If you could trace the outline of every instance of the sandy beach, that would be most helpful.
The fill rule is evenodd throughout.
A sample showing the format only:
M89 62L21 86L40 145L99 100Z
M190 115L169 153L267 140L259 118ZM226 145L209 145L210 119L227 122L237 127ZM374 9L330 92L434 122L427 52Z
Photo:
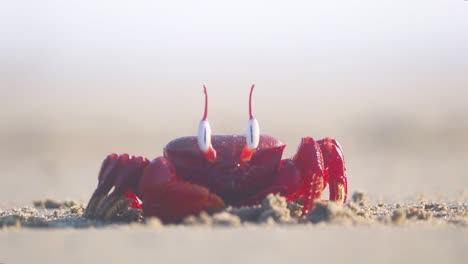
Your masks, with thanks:
M134 228L123 227L100 230L26 230L0 233L0 242L3 263L28 263L32 262L47 263L81 263L88 262L97 263L101 262L124 263L134 262L147 263L159 262L182 263L192 262L199 263L293 263L306 261L334 263L350 262L355 263L416 263L465 263L468 256L466 250L468 232L464 229L437 227L408 228L392 227L360 227L352 228L340 226L325 226L315 227L297 226L295 227L284 227L212 228L197 227L193 228L176 227L168 229Z

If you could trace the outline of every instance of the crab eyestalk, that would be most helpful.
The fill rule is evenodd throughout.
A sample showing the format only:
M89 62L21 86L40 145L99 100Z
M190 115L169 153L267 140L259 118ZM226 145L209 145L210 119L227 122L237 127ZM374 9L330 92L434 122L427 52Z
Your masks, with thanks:
M205 97L205 102L204 113L202 118L199 123L198 129L198 133L197 137L198 145L200 149L203 153L206 158L211 162L217 161L216 160L216 152L213 147L211 143L211 128L209 123L207 119L208 111L208 95L207 90L205 85L203 85Z
M253 91L255 86L254 83L251 87L249 98L249 118L247 126L246 135L246 143L247 143L243 149L241 155L241 160L245 162L245 161L249 161L251 159L254 152L258 146L260 138L260 131L258 121L254 118L253 114L252 105L252 99Z

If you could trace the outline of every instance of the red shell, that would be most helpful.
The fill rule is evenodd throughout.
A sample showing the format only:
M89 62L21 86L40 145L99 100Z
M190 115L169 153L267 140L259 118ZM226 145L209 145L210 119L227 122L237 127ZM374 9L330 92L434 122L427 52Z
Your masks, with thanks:
M212 144L217 153L217 160L213 163L208 161L198 147L197 138L193 136L178 138L168 143L164 149L164 156L170 160L175 167L177 175L185 180L205 186L212 192L218 195L225 201L231 204L235 204L240 201L254 194L272 182L275 178L277 174L279 165L285 145L277 139L271 136L261 134L259 144L250 161L244 163L241 159L241 152L246 144L246 139L244 135L212 135Z

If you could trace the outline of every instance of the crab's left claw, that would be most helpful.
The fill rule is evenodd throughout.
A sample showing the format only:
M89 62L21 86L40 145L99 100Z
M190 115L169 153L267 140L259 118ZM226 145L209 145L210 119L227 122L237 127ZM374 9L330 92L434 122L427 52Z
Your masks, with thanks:
M348 189L347 185L347 181L346 170L343 151L339 143L335 139L331 138L326 138L317 141L320 147L325 165L325 178L329 185L329 199L332 201L346 202Z
M300 170L304 181L303 185L304 205L303 214L312 209L314 205L313 201L320 198L322 193L328 182L329 188L329 200L334 201L345 202L347 198L347 182L346 171L343 153L341 148L337 141L331 138L327 138L316 141L310 137L303 138L296 154L292 159Z
M322 192L326 185L325 166L320 147L318 143L312 137L303 137L296 153L292 158L295 164L300 171L303 180L302 189L298 194L304 198L303 215L313 208L314 204L314 200L319 199L321 196Z

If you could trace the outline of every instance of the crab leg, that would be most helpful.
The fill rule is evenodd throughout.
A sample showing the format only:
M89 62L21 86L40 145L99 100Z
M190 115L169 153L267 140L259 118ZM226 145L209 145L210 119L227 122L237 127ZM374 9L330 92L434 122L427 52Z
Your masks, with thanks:
M326 138L318 141L317 142L320 146L325 164L326 170L325 172L326 178L329 184L329 199L332 201L337 201L346 202L347 196L347 181L345 164L343 152L340 145L335 139L330 138Z
M223 200L218 196L210 192L206 187L185 181L179 178L176 174L173 164L167 159L162 156L153 160L145 169L138 188L137 193L143 202L143 211L145 216L156 216L164 221L181 221L184 217L206 211L211 212L219 210L225 207Z
M146 158L142 157L129 156L128 154L116 155L118 154L110 154L103 162L98 177L98 185L89 202L85 212L85 216L91 218L108 219L113 216L116 212L125 208L129 205L138 206L137 199L131 191L135 190L144 169L149 162ZM113 188L112 192L109 191Z

